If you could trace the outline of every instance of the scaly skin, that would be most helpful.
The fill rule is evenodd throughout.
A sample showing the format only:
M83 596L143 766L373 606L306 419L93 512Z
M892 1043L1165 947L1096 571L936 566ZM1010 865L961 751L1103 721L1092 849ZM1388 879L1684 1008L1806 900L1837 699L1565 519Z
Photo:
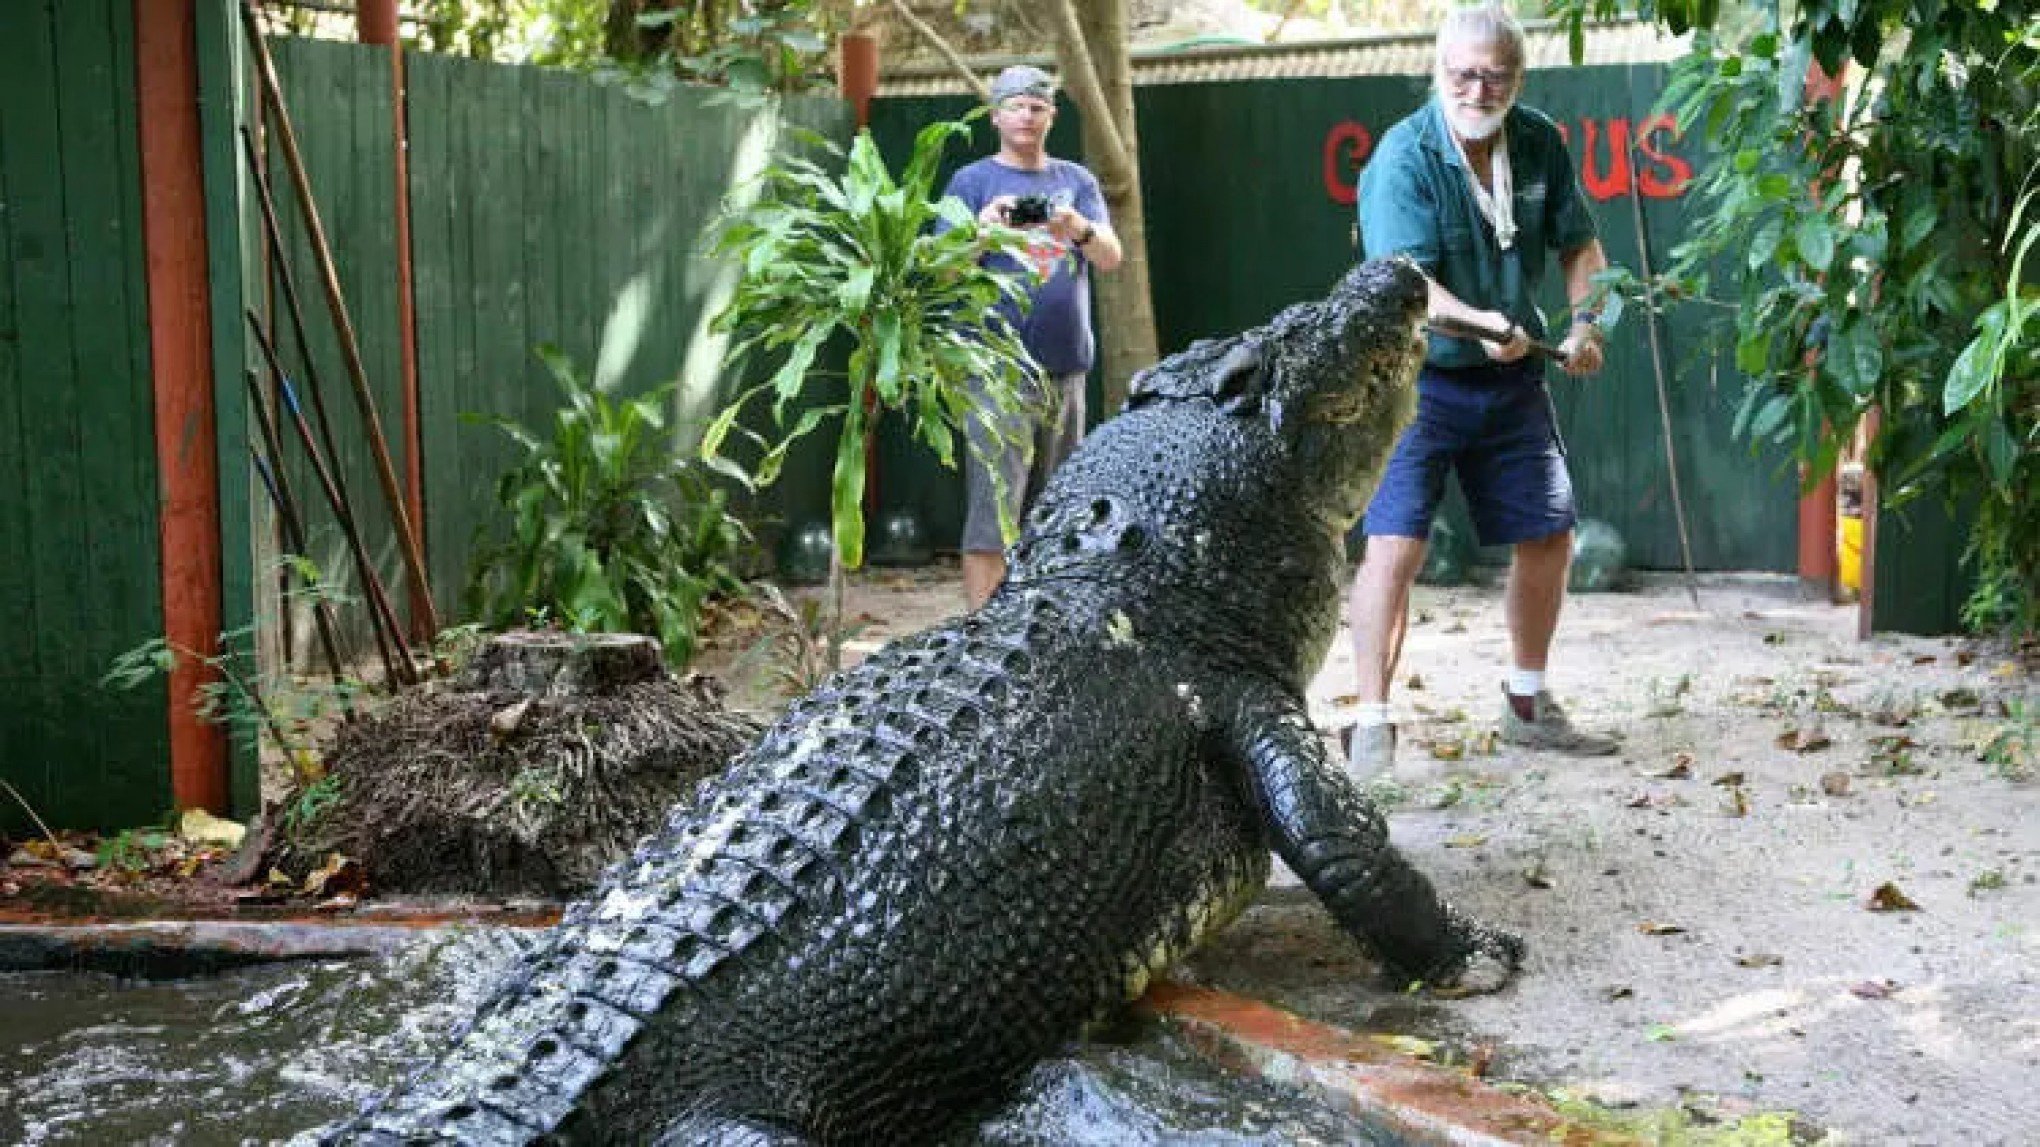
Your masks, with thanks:
M611 874L438 1062L328 1142L921 1143L1005 1093L1018 1077L1234 916L1266 882L1271 847L1309 884L1343 926L1399 969L1435 984L1493 988L1520 960L1520 943L1457 918L1387 842L1384 823L1327 755L1305 716L1304 689L1336 630L1345 526L1356 517L1411 406L1425 285L1408 264L1365 264L1322 301L1292 308L1242 337L1194 346L1136 378L1127 410L1100 428L1055 476L1025 523L1005 584L980 613L894 643L797 703L691 807Z

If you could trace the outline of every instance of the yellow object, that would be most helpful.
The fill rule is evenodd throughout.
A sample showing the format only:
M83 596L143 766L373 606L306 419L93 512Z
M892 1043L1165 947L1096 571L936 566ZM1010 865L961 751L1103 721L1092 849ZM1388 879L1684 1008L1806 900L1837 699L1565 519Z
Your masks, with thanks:
M1863 521L1861 517L1844 515L1839 518L1838 569L1840 583L1848 589L1861 592Z

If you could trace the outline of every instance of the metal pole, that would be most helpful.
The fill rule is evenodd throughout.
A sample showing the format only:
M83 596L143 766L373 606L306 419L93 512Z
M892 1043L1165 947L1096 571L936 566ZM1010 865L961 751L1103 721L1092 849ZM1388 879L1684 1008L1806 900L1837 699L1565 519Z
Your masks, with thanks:
M1638 248L1638 256L1642 277L1646 322L1671 495L1689 593L1695 611L1701 609L1687 520L1682 497L1662 349L1659 334L1650 250L1636 174L1639 169L1635 141L1627 139L1630 174L1628 189Z

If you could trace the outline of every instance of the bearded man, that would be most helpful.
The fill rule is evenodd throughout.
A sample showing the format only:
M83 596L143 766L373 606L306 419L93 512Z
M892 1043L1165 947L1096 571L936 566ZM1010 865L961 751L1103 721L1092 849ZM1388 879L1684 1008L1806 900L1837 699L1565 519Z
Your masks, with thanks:
M1349 765L1359 779L1394 766L1395 735L1387 698L1406 628L1409 597L1449 472L1456 472L1482 544L1513 547L1504 607L1513 648L1498 734L1505 743L1578 755L1611 754L1615 740L1574 728L1545 685L1545 670L1565 591L1576 514L1569 475L1544 374L1546 355L1531 353L1548 331L1532 297L1553 252L1571 305L1570 327L1557 348L1561 368L1577 378L1597 374L1603 363L1601 332L1587 307L1594 275L1608 265L1564 140L1550 117L1517 103L1525 72L1525 34L1506 6L1488 4L1453 11L1438 32L1434 99L1385 133L1358 186L1358 217L1362 259L1402 254L1414 260L1429 278L1430 334L1416 420L1400 439L1365 516L1366 551L1347 603L1357 674L1358 721L1344 736ZM1493 337L1449 337L1438 332L1455 324Z

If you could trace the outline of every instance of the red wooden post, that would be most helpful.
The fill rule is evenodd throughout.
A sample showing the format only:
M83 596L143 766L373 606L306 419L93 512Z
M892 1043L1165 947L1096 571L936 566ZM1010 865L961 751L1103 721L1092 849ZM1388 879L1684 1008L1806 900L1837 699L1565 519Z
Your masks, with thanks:
M200 122L195 0L152 0L134 5L140 182L150 354L160 490L159 535L164 636L176 646L208 656L215 652L222 623L221 516ZM197 689L218 674L182 656L168 678L171 797L177 809L198 807L222 815L229 810L228 746L222 729L196 716Z
M409 202L407 113L404 61L399 29L397 0L360 0L357 10L357 30L360 43L386 46L390 49L393 111L392 135L395 181L394 212L398 319L406 509L422 547L430 546L425 530L421 404L419 390L412 242ZM427 642L435 635L421 631L432 610L424 598L429 589L414 578L408 580L411 638Z

